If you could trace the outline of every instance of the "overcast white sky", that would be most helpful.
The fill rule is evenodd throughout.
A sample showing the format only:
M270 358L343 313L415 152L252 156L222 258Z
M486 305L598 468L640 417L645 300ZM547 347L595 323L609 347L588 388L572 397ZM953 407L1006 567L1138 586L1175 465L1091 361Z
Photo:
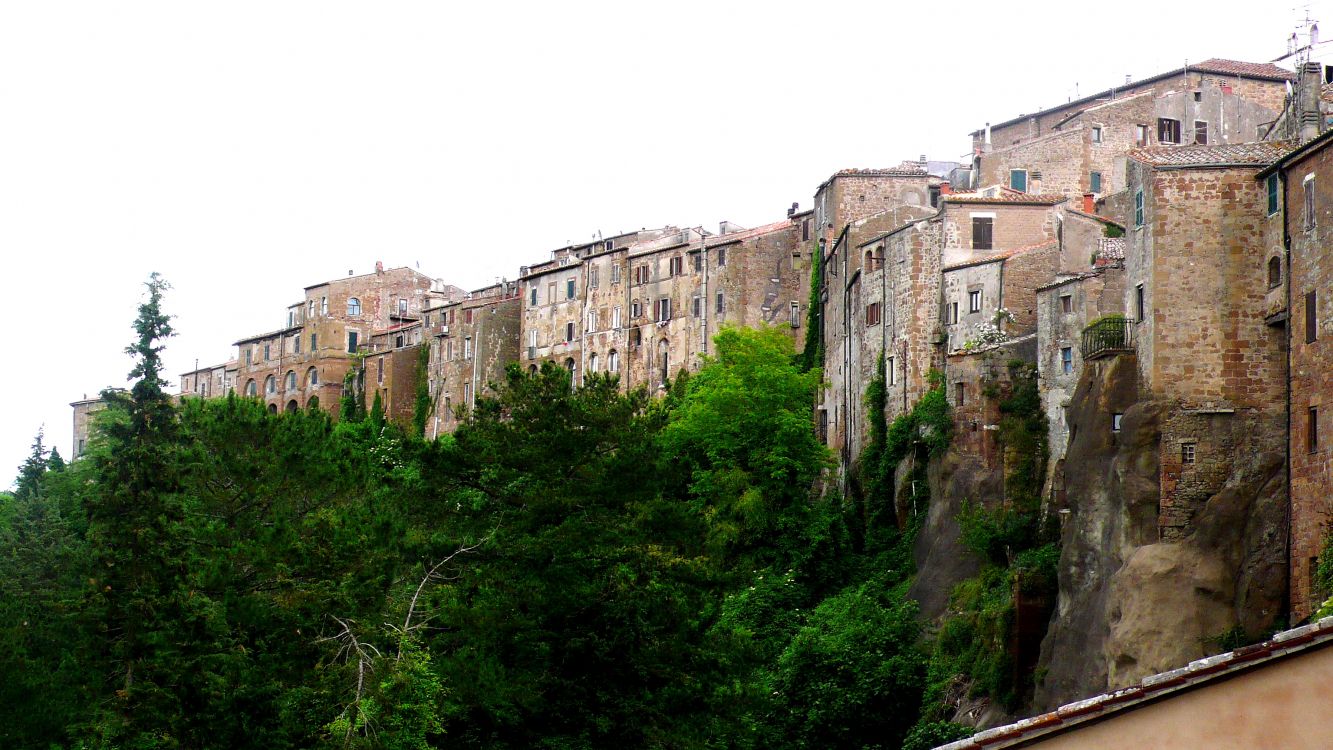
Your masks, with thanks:
M908 158L958 159L969 149L969 131L1122 82L1214 56L1263 62L1278 56L1305 7L1291 3L852 2L486 3L404 2L10 2L0 3L0 271L9 308L11 356L0 372L0 486L8 485L39 427L67 458L71 449L71 401L124 381L131 364L123 352L146 276L158 270L175 286L165 302L178 330L166 353L168 375L228 359L236 338L279 327L304 286L383 263L410 266L468 289L490 283L566 243L647 225L715 225L724 218L749 227L781 219L793 200L808 208L817 183L839 168L890 166ZM1313 4L1311 15L1333 28L1328 1Z

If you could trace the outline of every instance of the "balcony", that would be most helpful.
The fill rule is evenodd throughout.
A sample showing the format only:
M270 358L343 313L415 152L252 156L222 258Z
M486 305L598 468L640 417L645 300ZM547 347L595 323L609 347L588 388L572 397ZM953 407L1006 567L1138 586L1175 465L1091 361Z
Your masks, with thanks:
M1081 355L1084 361L1135 351L1134 333L1135 323L1120 316L1107 316L1093 322L1083 330L1080 349Z

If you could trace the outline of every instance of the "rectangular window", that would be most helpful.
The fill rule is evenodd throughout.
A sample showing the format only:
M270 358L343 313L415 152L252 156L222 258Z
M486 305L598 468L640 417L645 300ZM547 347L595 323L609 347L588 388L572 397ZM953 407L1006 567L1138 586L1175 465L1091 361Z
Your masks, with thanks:
M573 322L567 322L565 326L565 342L568 343L573 341L574 337L575 327Z
M896 385L896 375L895 358L890 357L886 359L886 371L885 376L887 385Z
M1009 173L1009 188L1026 193L1028 184L1028 174L1026 170L1018 169L1012 169Z
M472 357L472 341L471 337L464 337L464 343L463 356L465 360L470 360Z
M1307 448L1308 452L1313 453L1317 452L1319 447L1318 416L1318 407L1309 407L1307 413Z
M865 314L866 322L866 326L873 326L880 323L880 319L881 303L876 302L867 306Z
M588 284L590 288L597 288L599 285L599 269L597 266L593 266L588 273Z
M968 292L969 313L977 313L981 311L982 297L982 290L974 290Z
M322 316L327 316L328 312L328 304L327 297L321 297L320 308L320 312Z
M696 273L702 271L702 259L703 255L701 251L693 254L692 262L693 268Z
M1112 433L1119 433L1122 427L1123 413L1112 413Z
M1061 312L1064 314L1068 314L1072 313L1072 295L1060 295Z
M546 304L554 304L556 301L556 281L550 281L547 285L547 289Z
M1317 315L1317 295L1316 291L1312 290L1305 294L1305 343L1311 343L1316 341L1318 328Z
M301 338L299 334L293 337L293 351L296 355L301 353Z
M808 241L810 238L810 220L806 219L802 221L802 241Z
M994 218L989 216L972 216L972 249L981 250L990 250L993 246L993 226Z
M465 323L469 325L473 323L473 317L474 309L468 309L464 311Z
M938 186L931 186L928 188L929 204L932 208L938 208L941 194L941 188Z
M1306 177L1303 183L1304 221L1304 228L1309 231L1316 226L1315 213L1314 186L1314 180L1313 175Z
M726 266L727 258L727 250L724 246L723 248L717 248L716 261L716 267L722 267Z
M656 320L659 322L665 322L670 320L671 316L671 298L660 298L657 302L657 311Z
M587 315L586 332L591 333L597 331L598 315L596 310L589 310Z
M1072 347L1064 347L1060 349L1061 363L1061 371L1065 374L1072 374Z
M1158 118L1157 136L1159 143L1180 144L1180 121L1169 118Z
M724 293L720 292L716 296L716 307L715 312L719 315L725 314L725 308L726 310Z
M1136 191L1134 201L1134 217L1135 227L1142 227L1144 224L1144 197L1142 189Z
M612 309L612 329L617 330L621 329L621 307L617 306Z
M641 304L639 300L632 300L630 308L630 315L632 320L640 317L642 313L641 308Z
M790 325L794 328L799 327L800 323L800 306L798 302L792 301L790 304Z
M1089 188L1089 192L1098 193L1102 192L1102 173L1098 171L1094 171L1090 173Z
M354 353L358 351L358 339L359 335L357 331L347 331L347 351Z
M631 328L629 332L629 342L632 347L636 347L642 344L642 332L640 328Z
M469 382L464 382L464 391L463 396L465 405L470 407L472 404L472 384Z
M1093 126L1091 129L1091 141L1098 144L1103 142L1103 132L1101 126Z
M1145 293L1143 284L1136 285L1135 310L1137 322L1143 322L1146 318L1146 314Z
M676 256L669 259L669 274L673 277L683 275L683 257L680 256Z
M445 345L445 361L452 361L453 357L453 341L447 341ZM531 338L535 339L535 331L531 331Z
M377 384L383 384L384 378L383 358L376 358L377 372Z
M309 347L310 352L314 353L317 349L317 333L311 333L309 338L310 342Z
M1208 124L1204 121L1194 121L1194 141L1196 144L1205 145L1208 143Z
M961 382L957 382L955 385L955 406L960 407L964 405L965 401L965 384Z
M566 284L566 299L574 299L576 295L576 279L572 277L567 279Z
M692 299L691 312L692 316L696 318L700 317L702 313L702 297L696 294Z
M959 306L958 302L951 302L949 304L947 316L947 323L951 325L959 323Z
M611 266L611 284L617 284L620 282L621 272L621 266L617 263L613 263Z
M633 284L638 285L647 283L648 279L648 267L645 265L640 265L633 268Z
M1277 174L1273 174L1268 176L1266 180L1267 200L1267 216L1275 215L1278 211L1279 205L1278 195L1279 181Z
M1135 127L1135 145L1139 147L1146 146L1148 141L1148 127L1144 124L1137 124Z

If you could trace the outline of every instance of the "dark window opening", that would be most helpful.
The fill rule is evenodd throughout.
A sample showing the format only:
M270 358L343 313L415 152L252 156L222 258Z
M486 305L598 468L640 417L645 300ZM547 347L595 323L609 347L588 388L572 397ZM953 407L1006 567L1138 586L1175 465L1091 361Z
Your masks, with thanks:
M1318 421L1318 407L1309 407L1307 415L1307 449L1309 453L1314 453L1318 451L1319 444Z
M1311 343L1317 340L1317 292L1312 290L1306 293L1305 298L1305 343Z
M1208 142L1208 124L1204 121L1195 121L1194 124L1195 135L1194 142L1200 145L1206 145Z
M1268 285L1270 289L1275 288L1281 285L1281 278L1282 274L1281 267L1281 262L1278 256L1270 259L1268 266Z
M990 250L993 246L993 217L972 217L972 248L979 250Z
M1160 143L1180 144L1180 121L1169 118L1158 118L1158 123L1157 136Z
M1188 442L1181 445L1181 461L1182 465L1192 465L1196 463L1196 444Z

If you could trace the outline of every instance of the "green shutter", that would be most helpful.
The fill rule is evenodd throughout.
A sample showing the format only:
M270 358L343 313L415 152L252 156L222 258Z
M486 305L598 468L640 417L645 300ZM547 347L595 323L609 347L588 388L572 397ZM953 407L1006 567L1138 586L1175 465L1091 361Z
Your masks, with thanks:
M1270 215L1276 214L1278 210L1278 180L1277 175L1270 175L1267 179L1267 214Z
M1027 192L1027 174L1026 170L1020 170L1016 169L1010 171L1010 187L1015 190Z

